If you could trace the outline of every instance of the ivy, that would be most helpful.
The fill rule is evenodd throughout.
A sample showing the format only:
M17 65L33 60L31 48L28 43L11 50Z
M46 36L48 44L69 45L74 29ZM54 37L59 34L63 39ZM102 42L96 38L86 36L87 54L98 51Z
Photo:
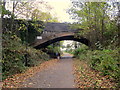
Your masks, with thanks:
M37 50L31 47L27 46L27 49L25 44L22 44L22 42L20 38L18 37L17 36L17 35L10 33L4 33L3 36L3 40L2 47L3 45L2 52L3 50L2 55L3 56L1 61L2 63L2 69L3 79L7 78L7 77L17 73L20 73L27 69L27 67L35 66L49 59L49 56L41 51L39 50Z

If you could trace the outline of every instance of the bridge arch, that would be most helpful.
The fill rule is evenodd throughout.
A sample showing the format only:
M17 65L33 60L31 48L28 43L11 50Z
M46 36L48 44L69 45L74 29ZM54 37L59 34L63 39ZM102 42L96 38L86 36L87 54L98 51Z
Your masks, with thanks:
M90 46L90 41L87 39L83 37L77 38L73 35L68 35L66 36L56 37L56 38L49 40L34 47L34 48L38 49L46 47L51 44L59 41L66 40L71 40L75 41L80 42L88 46Z

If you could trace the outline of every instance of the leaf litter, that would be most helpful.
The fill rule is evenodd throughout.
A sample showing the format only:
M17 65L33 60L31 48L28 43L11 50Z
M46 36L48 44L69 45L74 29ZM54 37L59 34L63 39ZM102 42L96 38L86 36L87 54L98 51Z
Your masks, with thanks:
M36 74L36 73L48 68L48 67L53 66L57 63L55 62L59 62L58 61L57 59L51 59L53 60L46 61L41 64L40 64L37 66L31 67L27 70L25 72L13 75L12 76L7 78L7 79L4 80L2 84L3 84L2 87L3 88L18 88L22 87L22 84L21 83L25 81L27 79L31 77ZM29 83L31 85L34 83L31 83L33 82Z
M74 74L75 78L76 88L115 88L116 85L112 78L108 78L108 76L103 76L102 77L101 72L96 71L90 68L90 67L87 63L86 61L82 61L82 60L75 59L74 62L73 67L74 65Z

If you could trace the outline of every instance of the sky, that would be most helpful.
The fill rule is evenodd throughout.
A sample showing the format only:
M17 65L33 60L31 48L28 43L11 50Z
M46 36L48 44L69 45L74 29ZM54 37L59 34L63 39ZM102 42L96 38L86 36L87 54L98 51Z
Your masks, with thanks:
M47 5L49 5L53 8L52 9L50 12L52 15L53 16L58 18L59 22L74 22L74 20L70 19L70 15L66 12L69 8L70 10L70 8L72 5L71 0L30 0L33 1L42 1L47 2ZM12 8L12 3L7 3L7 6L10 11ZM9 1L11 0L7 0L5 1ZM17 1L19 0L15 0Z
M49 5L53 8L51 12L52 15L57 17L60 22L72 22L75 20L70 19L70 15L66 12L72 5L71 1L69 0L43 0L47 2L48 2Z

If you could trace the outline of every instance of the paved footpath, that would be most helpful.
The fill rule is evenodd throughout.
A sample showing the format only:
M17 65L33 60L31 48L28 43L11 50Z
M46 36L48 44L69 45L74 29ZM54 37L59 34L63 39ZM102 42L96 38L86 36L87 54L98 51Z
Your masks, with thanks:
M29 84L30 86L28 87L37 88L74 88L75 85L74 80L73 69L73 65L72 56L69 54L65 53L62 57L57 63L57 64L54 65L56 66L52 66L40 72L39 72L32 77L26 80L23 84L27 86L27 88Z

